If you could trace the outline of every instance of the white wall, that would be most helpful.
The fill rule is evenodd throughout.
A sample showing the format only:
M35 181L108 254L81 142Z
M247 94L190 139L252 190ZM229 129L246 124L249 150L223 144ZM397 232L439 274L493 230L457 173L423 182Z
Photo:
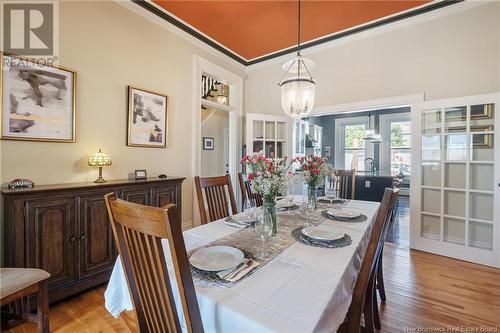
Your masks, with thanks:
M332 43L336 46L306 55L316 63L312 73L317 81L316 100L316 107L419 93L425 93L426 100L478 94L500 91L500 2L485 3L469 9L419 23L405 26L396 30L384 32L362 39L355 38L350 42ZM271 65L256 65L254 69L250 68L245 83L245 112L281 114L280 97L280 90L277 83L283 74L281 67L282 62L272 61ZM441 10L445 12L453 12L453 6Z
M245 70L222 57L217 57L203 49L112 1L60 1L59 26L60 65L76 70L78 74L76 126L76 143L48 143L13 141L0 141L1 168L0 181L3 185L12 179L18 177L30 178L37 184L65 183L95 180L98 170L87 166L88 155L100 148L110 155L113 165L104 169L104 177L108 179L124 179L135 169L147 169L149 175L155 177L162 172L168 175L187 177L183 187L183 222L192 221L193 183L191 174L192 146L192 75L193 54L197 54L239 75ZM167 149L126 147L127 84L166 94L169 98L170 123L168 145Z
M223 140L224 128L229 128L229 112L216 110L213 114L202 123L201 130L201 137L210 137L214 138L214 150L201 150L201 176L206 177L219 176L225 174L224 157L224 151Z

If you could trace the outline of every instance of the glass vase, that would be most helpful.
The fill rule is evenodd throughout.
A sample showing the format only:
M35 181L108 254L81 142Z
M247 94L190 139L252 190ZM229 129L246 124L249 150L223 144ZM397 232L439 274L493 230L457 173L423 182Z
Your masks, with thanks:
M273 237L277 235L278 231L276 212L276 203L277 202L274 201L270 202L264 202L263 207L263 215L264 223L272 226L272 232L271 236Z
M312 211L316 211L317 209L317 204L318 200L317 195L317 190L318 190L317 186L313 185L308 185L307 192L307 202L308 208L312 210Z

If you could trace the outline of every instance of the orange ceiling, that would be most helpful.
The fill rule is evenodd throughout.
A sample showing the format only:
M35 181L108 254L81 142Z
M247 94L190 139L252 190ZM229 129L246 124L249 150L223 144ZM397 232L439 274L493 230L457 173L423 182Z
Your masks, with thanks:
M250 60L296 45L297 37L297 2L293 0L273 1L186 1L172 0L168 1L152 0L157 4L186 23L192 26L240 56ZM422 5L431 1L425 0L395 0L377 1L373 0L363 1L351 0L329 1L313 1L303 0L301 5L302 9L302 27L301 40L305 42L325 36Z

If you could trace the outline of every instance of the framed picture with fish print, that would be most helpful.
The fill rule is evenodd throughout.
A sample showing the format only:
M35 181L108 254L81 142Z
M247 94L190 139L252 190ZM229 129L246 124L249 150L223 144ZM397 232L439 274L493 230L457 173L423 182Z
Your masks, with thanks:
M76 83L76 72L66 68L48 65L44 62L38 62L9 54L0 52L1 65L0 88L1 103L0 108L0 139L57 142L75 142Z
M168 96L136 87L128 86L128 117L127 128L127 146L141 147L164 148L167 146L168 132Z

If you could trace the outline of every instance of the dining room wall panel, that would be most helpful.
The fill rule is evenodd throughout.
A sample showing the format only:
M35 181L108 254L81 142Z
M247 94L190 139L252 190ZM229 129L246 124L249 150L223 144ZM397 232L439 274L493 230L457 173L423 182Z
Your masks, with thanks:
M88 156L100 148L112 158L112 166L103 168L103 176L107 179L127 179L135 169L147 169L148 176L155 177L162 173L172 176L183 176L187 178L183 185L183 222L188 223L192 220L192 177L191 173L192 155L192 70L193 54L198 55L239 75L245 70L223 57L217 56L135 13L114 1L60 1L59 6L59 65L75 70L77 74L76 105L76 143L55 143L0 140L0 182L4 187L7 182L15 178L30 178L36 185L93 181L97 178L97 169L87 166ZM143 148L126 146L127 116L127 84L168 95L168 137L167 148Z

